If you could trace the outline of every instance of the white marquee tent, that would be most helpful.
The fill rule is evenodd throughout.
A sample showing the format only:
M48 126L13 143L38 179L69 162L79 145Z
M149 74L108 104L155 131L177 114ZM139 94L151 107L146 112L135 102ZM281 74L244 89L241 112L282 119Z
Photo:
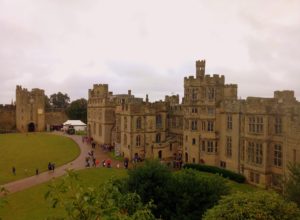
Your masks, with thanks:
M66 130L71 126L74 126L72 127L76 130L74 131L85 131L87 126L87 125L80 120L67 120L67 121L63 123L63 129Z

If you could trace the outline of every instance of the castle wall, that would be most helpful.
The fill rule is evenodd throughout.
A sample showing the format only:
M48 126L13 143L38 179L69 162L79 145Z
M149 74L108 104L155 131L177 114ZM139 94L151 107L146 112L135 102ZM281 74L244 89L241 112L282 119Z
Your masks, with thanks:
M11 105L0 105L0 133L1 131L3 132L14 131L16 128L16 111L15 106Z
M51 112L46 112L45 115L45 124L48 125L60 125L64 123L64 122L68 120L68 118L65 112L63 111L49 111Z

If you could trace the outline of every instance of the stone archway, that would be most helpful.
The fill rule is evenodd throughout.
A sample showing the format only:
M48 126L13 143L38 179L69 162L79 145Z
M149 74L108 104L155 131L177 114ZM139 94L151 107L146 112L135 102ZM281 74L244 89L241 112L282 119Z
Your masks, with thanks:
M158 153L158 158L161 159L162 159L162 153L161 149Z
M34 132L35 130L35 124L32 122L28 124L28 132Z

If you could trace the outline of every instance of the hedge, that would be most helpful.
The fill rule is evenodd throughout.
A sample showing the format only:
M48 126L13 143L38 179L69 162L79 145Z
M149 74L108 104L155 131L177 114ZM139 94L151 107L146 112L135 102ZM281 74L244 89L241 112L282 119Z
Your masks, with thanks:
M194 169L200 171L217 174L219 174L225 178L229 178L229 179L239 183L244 183L246 179L245 176L242 175L231 171L213 166L211 166L200 164L186 164L182 167L185 168L189 168Z

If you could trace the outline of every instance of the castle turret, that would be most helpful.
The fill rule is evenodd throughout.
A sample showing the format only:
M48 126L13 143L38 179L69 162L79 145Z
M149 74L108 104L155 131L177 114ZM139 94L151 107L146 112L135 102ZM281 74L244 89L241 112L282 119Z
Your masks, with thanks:
M205 74L205 60L200 60L196 61L196 78L203 78Z

